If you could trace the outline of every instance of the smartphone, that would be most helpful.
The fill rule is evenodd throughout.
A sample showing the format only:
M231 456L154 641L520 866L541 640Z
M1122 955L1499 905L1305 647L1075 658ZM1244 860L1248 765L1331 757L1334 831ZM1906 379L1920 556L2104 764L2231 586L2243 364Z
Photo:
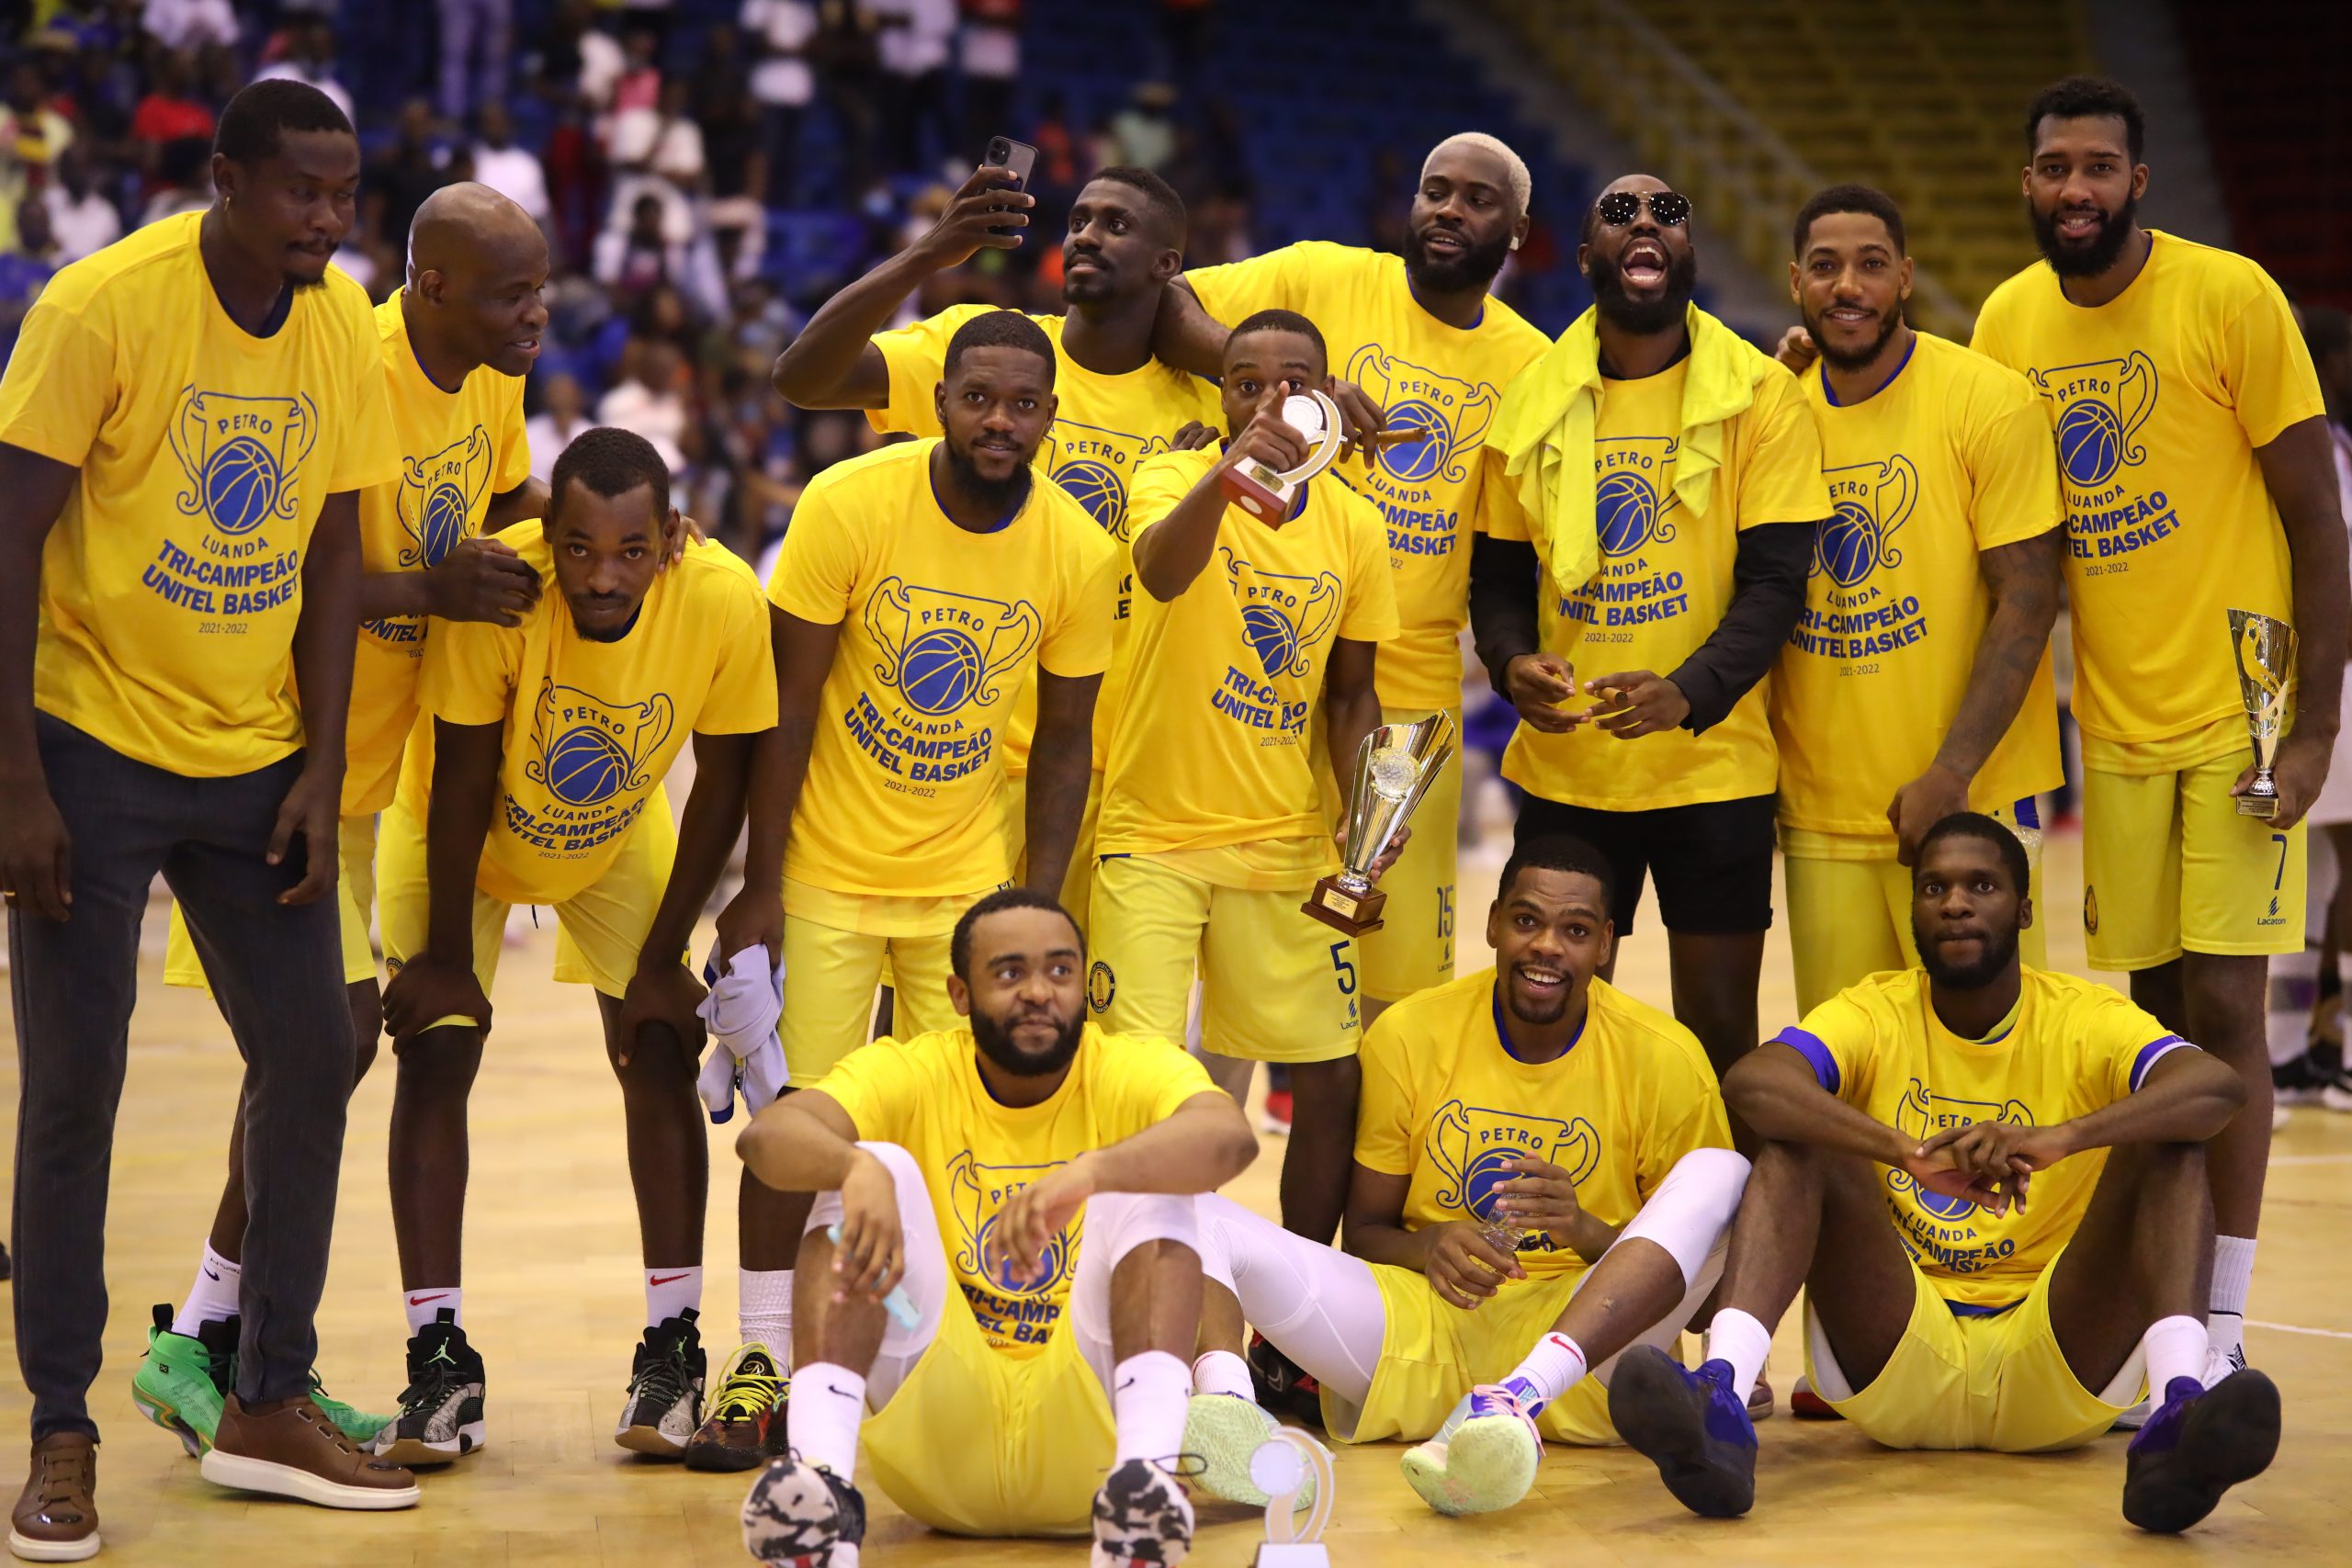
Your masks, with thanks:
M1024 191L1036 162L1037 150L1032 145L1002 136L996 136L988 143L982 167L1001 167L1010 171L1013 177L1008 189ZM1003 233L1016 231L999 231Z

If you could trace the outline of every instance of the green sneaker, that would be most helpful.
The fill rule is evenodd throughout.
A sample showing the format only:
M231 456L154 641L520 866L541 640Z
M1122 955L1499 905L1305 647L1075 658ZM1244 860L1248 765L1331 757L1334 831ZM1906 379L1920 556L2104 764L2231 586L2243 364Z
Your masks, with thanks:
M368 1414L330 1396L324 1389L318 1373L313 1370L311 1374L311 1395L313 1401L345 1438L356 1445L364 1446L371 1442L381 1429L394 1418L390 1416Z
M230 1384L237 1336L234 1324L215 1322L200 1325L198 1338L172 1333L173 1312L168 1303L154 1305L148 1350L132 1380L132 1398L140 1412L157 1426L177 1436L190 1456L199 1458L210 1448Z

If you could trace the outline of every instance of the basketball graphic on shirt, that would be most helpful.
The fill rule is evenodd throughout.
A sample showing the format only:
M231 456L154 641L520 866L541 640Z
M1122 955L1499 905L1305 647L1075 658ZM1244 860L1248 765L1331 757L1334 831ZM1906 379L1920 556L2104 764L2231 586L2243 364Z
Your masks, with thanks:
M1251 604L1243 610L1244 636L1258 657L1262 671L1270 676L1287 669L1295 660L1298 652L1297 632L1290 621L1279 609L1264 604Z
M1919 483L1915 464L1898 453L1882 460L1825 469L1834 512L1816 530L1811 572L1826 575L1838 590L1860 588L1880 567L1900 567L1904 557L1892 542L1907 521L1918 496Z
M276 462L266 448L251 438L238 437L212 453L206 464L203 479L204 501L217 528L232 536L242 535L259 525L274 508L278 482Z
M1000 1214L991 1213L982 1224L977 1238L977 1252L986 1277L1004 1294L1024 1297L1046 1293L1062 1276L1067 1250L1065 1235L1057 1232L1049 1239L1036 1273L1027 1277L1021 1276L996 1235Z
M1018 1166L994 1166L978 1163L968 1149L958 1152L947 1161L946 1175L951 1208L959 1235L953 1262L956 1269L968 1278L985 1279L999 1294L1025 1299L1046 1296L1068 1278L1075 1263L1080 1218L1050 1237L1035 1276L1018 1278L1005 1254L996 1227L1004 1204L1022 1190L1045 1178L1063 1161ZM990 1324L983 1303L974 1303L983 1313L983 1328L1004 1337L1020 1326L1012 1323Z
M1522 1174L1510 1168L1513 1161L1531 1156L1563 1169L1575 1183L1588 1180L1599 1165L1601 1152L1600 1136L1590 1122L1581 1116L1566 1121L1454 1100L1441 1107L1431 1120L1424 1142L1431 1162L1447 1179L1432 1195L1431 1201L1483 1221L1495 1219L1498 1187Z
M548 750L546 763L548 787L557 799L571 806L591 806L609 799L626 782L629 770L629 758L618 742L602 729L582 725L564 732Z
M1491 382L1464 380L1400 358L1376 344L1363 344L1349 356L1344 373L1381 411L1384 429L1417 431L1418 435L1375 450L1375 471L1398 484L1426 486L1460 484L1468 479L1471 464L1499 406L1499 389ZM1400 499L1425 502L1437 498L1425 490Z
M1877 562L1880 539L1878 521L1859 502L1846 501L1838 502L1832 516L1821 525L1818 543L1822 563L1833 581L1844 587L1851 587L1862 581Z
M1126 507L1126 490L1119 475L1108 465L1090 460L1078 460L1064 465L1053 475L1057 482L1084 507L1096 523L1107 532L1114 533Z
M896 703L926 718L956 714L973 705L994 705L1019 682L1001 680L1032 656L1042 631L1042 616L1027 600L1005 602L910 583L894 576L884 579L866 600L862 619L879 656L869 667L870 675L884 686L896 688Z
M2041 393L2057 405L2056 437L2061 469L2068 487L2077 491L2096 489L2114 479L2124 468L2138 466L2147 458L2147 448L2133 439L2153 412L2160 388L2154 365L2145 353L2136 350L2120 358L2027 370L2028 378Z
M970 637L956 628L943 628L923 633L907 647L901 658L899 690L907 704L921 713L936 716L962 707L985 677L985 667L980 651Z
M1602 551L1612 556L1629 554L1649 541L1656 528L1658 503L1656 491L1643 476L1629 472L1616 472L1602 478L1596 490L1596 518Z
M635 703L613 703L576 687L544 679L533 715L531 747L522 766L525 778L542 786L557 804L575 808L595 807L651 788L658 780L655 762L675 723L674 704L666 693Z
M2120 417L2104 401L2086 399L2068 407L2059 420L2058 435L2060 457L2067 476L2078 485L2092 486L2102 482L2114 473L2120 463L2123 433Z
M180 404L165 433L188 485L175 499L182 515L203 515L219 533L234 538L251 535L270 521L292 521L299 512L298 481L300 467L314 442L317 425L316 409L307 397L235 397L188 388L182 392Z
M422 457L403 455L401 478L393 503L405 536L398 555L402 570L437 566L469 536L486 502L492 478L493 446L486 429L477 423L463 436Z
M1326 570L1314 576L1267 572L1234 554L1229 546L1217 547L1226 566L1229 585L1239 606L1242 636L1256 658L1260 671L1269 679L1306 677L1311 666L1310 651L1330 633L1341 604L1341 584L1336 574Z
M438 565L465 536L468 511L465 495L456 483L445 482L435 486L426 499L422 536L425 565Z
M1386 429L1414 429L1420 433L1417 437L1381 448L1379 465L1398 479L1409 482L1426 480L1438 473L1451 455L1453 430L1440 411L1425 401L1408 400L1385 410Z

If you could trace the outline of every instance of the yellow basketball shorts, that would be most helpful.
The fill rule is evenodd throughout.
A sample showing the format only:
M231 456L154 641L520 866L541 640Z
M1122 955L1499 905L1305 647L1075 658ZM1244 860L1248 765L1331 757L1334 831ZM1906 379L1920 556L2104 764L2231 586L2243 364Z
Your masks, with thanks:
M1360 976L1354 942L1311 918L1302 908L1312 885L1283 892L1234 889L1202 881L1146 854L1102 858L1095 869L1089 993L1095 1018L1109 1032L1150 1033L1181 1043L1185 1039L1191 987L1197 969L1202 989L1202 1039L1208 1050L1224 1055L1271 1062L1313 1063L1352 1055L1360 1041Z
M1386 1004L1455 978L1454 932L1463 771L1458 744L1411 818L1412 836L1396 862L1377 885L1386 895L1382 926L1358 940L1363 994ZM1320 773L1326 811L1336 833L1343 825L1344 809L1332 772ZM1384 724L1409 724L1430 716L1435 710L1383 707ZM1446 710L1459 733L1462 715L1458 706ZM1340 773L1351 771L1352 759L1344 761Z
M1904 1337L1877 1378L1857 1393L1838 1367L1826 1337L1808 1303L1805 1321L1806 1369L1815 1390L1870 1438L1888 1448L2040 1452L2081 1447L2108 1431L2118 1415L2137 1402L2144 1389L2144 1356L2136 1349L2109 1388L2096 1394L2083 1386L2068 1364L2051 1325L2049 1298L2054 1258L2019 1303L1996 1315L1957 1315L1914 1263L1915 1303Z
M1912 873L1878 842L1783 827L1781 832L1798 1013L1804 1015L1870 974L1911 967L1918 962L1912 929ZM2047 926L2053 914L2043 903L2041 838L2035 831L2026 837L2036 923L2019 934L2019 955L2030 966L2047 967ZM2005 810L1992 814L2014 828L2017 814Z
M1104 781L1102 771L1091 772L1087 796L1059 895L1062 906L1084 930L1089 920L1097 830ZM1015 881L1027 882L1025 805L1026 774L1008 780L1005 795L1005 840L1009 863L1015 867Z
M894 987L893 1034L899 1038L955 1027L959 1021L947 993L952 931L956 920L978 896L885 897L848 894L787 883L784 938L785 983L781 1031L789 1082L794 1089L813 1086L846 1055L869 1040L876 987L887 982Z
M664 795L658 790L620 841L614 861L590 887L551 907L560 927L551 975L558 982L587 984L603 995L623 998L671 874L676 846L676 830ZM428 932L429 910L424 822L398 802L384 816L379 911L388 972L397 974L409 956L424 949ZM475 974L486 997L492 993L510 904L475 890L471 924ZM473 1021L456 1018L437 1021L433 1027Z
M2228 792L2246 763L2241 751L2172 772L2126 775L2086 767L2084 790L2085 927L2089 964L2104 971L2134 971L2165 964L2187 951L2216 954L2280 954L2302 951L2308 865L2305 824L2281 831L2265 818L2239 815Z
M1327 1430L1339 1441L1422 1440L1434 1436L1449 1413L1476 1386L1498 1382L1510 1373L1535 1342L1553 1326L1589 1269L1508 1283L1474 1311L1463 1311L1442 1299L1422 1273L1394 1266L1371 1265L1385 1314L1386 1327L1369 1393L1360 1411L1326 1388L1321 1398ZM1546 1439L1589 1446L1617 1441L1607 1410L1607 1388L1589 1375L1547 1406L1537 1420Z
M373 814L346 816L340 819L338 848L339 874L334 896L338 901L344 976L346 986L373 982L378 978L375 955L371 944L369 920L376 898L377 822ZM176 900L170 910L164 975L166 985L210 991L200 961Z

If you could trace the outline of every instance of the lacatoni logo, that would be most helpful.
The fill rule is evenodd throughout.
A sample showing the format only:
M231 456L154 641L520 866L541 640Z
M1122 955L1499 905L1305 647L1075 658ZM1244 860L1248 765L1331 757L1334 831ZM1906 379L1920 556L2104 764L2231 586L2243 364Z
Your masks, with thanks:
M1049 1239L1040 1269L1029 1278L1017 1277L996 1231L1003 1204L1015 1193L1042 1179L1062 1161L1023 1166L994 1166L979 1163L967 1149L951 1157L947 1169L952 1208L960 1235L955 1268L967 1278L987 1280L988 1289L966 1286L967 1296L983 1330L992 1337L1012 1343L1030 1344L1046 1342L1060 1314L1060 1304L1052 1298L1069 1277L1078 1253L1080 1219Z
M1529 1156L1566 1170L1572 1181L1580 1185L1593 1175L1601 1155L1600 1139L1591 1123L1581 1116L1568 1121L1464 1104L1459 1100L1449 1101L1437 1111L1425 1139L1425 1148L1448 1182L1432 1196L1439 1206L1455 1209L1478 1221L1494 1224L1501 1218L1496 1206L1498 1186L1520 1176L1510 1162ZM1530 1248L1549 1246L1548 1237L1529 1241Z
M1021 661L1035 645L1041 630L1041 616L1026 600L1012 604L906 583L894 576L884 581L867 600L865 625L885 652L884 661L875 667L874 675L918 714L935 716L957 712L970 703L991 704L1000 698L999 678Z
M175 498L182 515L203 515L219 534L240 540L270 521L290 522L299 515L298 471L318 437L318 415L308 396L248 398L185 388L175 418L167 427L167 435L189 485Z
M599 807L622 792L647 790L655 781L647 770L673 728L674 709L666 694L635 705L612 705L578 688L545 682L535 718L532 758L526 762L525 777L543 785L556 801L572 807Z
M405 570L439 565L467 535L470 520L491 480L492 448L487 431L478 424L467 436L424 458L403 457L402 478L395 499L396 512L408 540L400 550L400 565Z

